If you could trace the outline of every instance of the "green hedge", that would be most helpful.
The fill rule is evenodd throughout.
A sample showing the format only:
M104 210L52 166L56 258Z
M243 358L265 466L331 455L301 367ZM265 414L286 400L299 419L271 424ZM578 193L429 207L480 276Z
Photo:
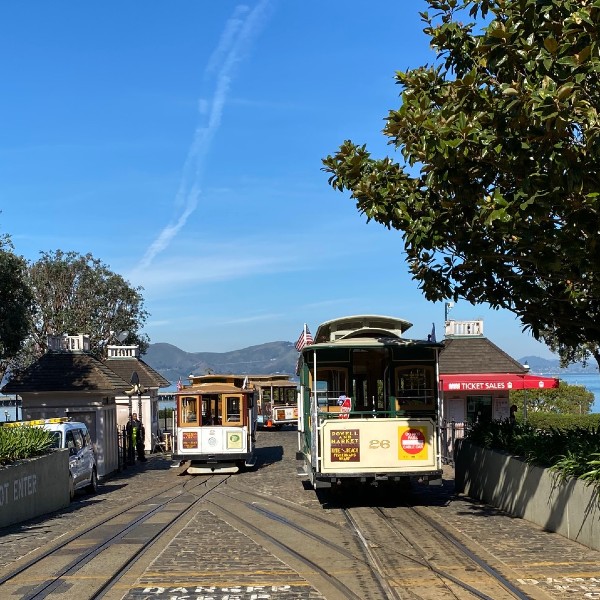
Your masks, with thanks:
M530 417L528 422L517 421L514 425L505 420L475 424L466 436L473 443L484 448L500 450L521 457L530 463L550 468L561 481L568 477L576 477L593 486L600 493L600 426L597 419L588 418L581 420L585 415L544 415L540 413L534 418ZM595 418L597 415L586 415Z
M16 427L0 426L0 464L5 465L19 460L41 455L46 454L53 444L54 436L51 432L41 427L37 427L26 425Z
M557 428L555 429L575 428L579 427L584 428L596 428L600 427L600 413L588 414L581 415L577 414L561 414L555 413L533 412L528 412L528 422L536 428L546 429Z

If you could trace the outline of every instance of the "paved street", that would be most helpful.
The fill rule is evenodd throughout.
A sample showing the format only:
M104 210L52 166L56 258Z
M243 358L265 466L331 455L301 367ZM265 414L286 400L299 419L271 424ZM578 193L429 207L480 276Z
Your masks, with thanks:
M206 503L175 532L161 539L148 558L140 561L124 586L110 592L109 598L193 598L197 599L322 598L323 594L308 583L299 572L277 556L279 552L256 543L222 516L218 516L218 507ZM464 497L454 497L453 470L447 466L442 488L414 488L411 497L418 509L450 527L453 534L506 576L513 575L532 598L600 599L600 554L522 520L513 518ZM168 456L156 454L101 483L97 496L79 495L69 508L56 514L2 530L0 549L0 570L4 571L19 558L32 555L37 549L109 513L182 479L180 469L173 469ZM230 481L230 485L283 500L301 509L315 511L321 518L342 524L335 502L323 494L317 494L296 475L296 432L291 430L258 432L258 460L255 470L235 475ZM372 503L393 505L395 499L383 498L376 491L370 491Z

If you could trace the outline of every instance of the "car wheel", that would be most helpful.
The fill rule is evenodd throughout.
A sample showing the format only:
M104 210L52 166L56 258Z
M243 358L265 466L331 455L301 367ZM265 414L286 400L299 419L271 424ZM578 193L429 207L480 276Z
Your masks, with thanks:
M90 482L86 489L90 493L96 493L97 491L98 484L97 473L96 468L93 468L91 477Z
M71 502L74 499L75 495L75 490L73 477L70 473L69 478L69 498Z

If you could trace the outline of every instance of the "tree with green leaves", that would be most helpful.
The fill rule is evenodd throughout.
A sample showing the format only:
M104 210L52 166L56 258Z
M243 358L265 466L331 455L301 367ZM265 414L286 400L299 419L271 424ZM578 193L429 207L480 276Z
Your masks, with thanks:
M10 363L21 350L30 330L33 307L33 295L28 282L26 260L12 253L13 247L9 237L3 234L0 238L0 380L1 382Z
M581 385L571 385L561 380L558 388L517 390L510 390L510 402L516 404L520 412L525 404L528 411L567 414L589 414L593 405L595 398L593 393Z
M104 345L121 343L140 346L140 350L143 354L149 345L148 337L140 332L148 315L144 307L142 288L134 288L120 275L113 272L104 264L90 254L82 255L75 252L57 252L43 252L39 260L29 266L29 281L36 300L36 310L28 345L28 353L24 354L20 366L25 366L47 350L47 335L77 334L82 333L90 336L91 351L100 357L104 357ZM122 333L121 339L116 338Z
M437 55L432 63L395 74L402 93L400 107L389 112L383 132L400 157L372 158L365 146L348 141L323 161L332 188L342 191L349 190L361 214L402 234L408 267L428 301L463 298L514 312L536 339L553 338L558 349L589 348L600 365L600 48L600 2L596 0L427 0L431 11L422 13L424 31Z

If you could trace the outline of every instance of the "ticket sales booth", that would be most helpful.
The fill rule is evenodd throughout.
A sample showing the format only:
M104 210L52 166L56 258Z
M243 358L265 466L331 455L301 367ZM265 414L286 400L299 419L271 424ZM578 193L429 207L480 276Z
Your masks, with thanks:
M510 392L514 390L531 389L550 389L559 387L559 379L530 374L529 367L518 362L484 336L484 325L482 320L464 321L446 320L444 347L440 353L439 366L439 379L440 393L442 397L444 452L450 462L455 439L464 437L465 429L476 422L508 419L510 415Z

